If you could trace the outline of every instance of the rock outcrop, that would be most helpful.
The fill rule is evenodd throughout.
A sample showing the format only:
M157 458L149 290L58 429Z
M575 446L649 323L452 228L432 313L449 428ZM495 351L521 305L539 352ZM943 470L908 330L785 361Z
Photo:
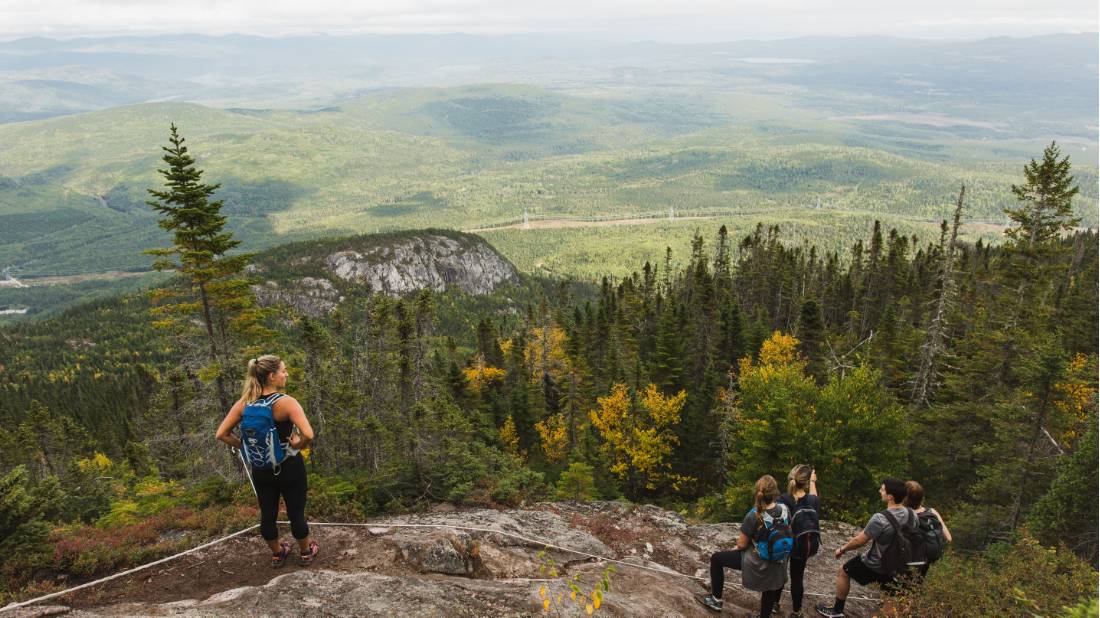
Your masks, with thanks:
M570 599L570 580L584 593L593 591L609 564L616 569L610 576L610 589L593 615L626 616L710 616L692 597L705 592L709 554L732 546L739 532L737 524L692 524L677 514L655 507L602 502L598 503L546 503L518 510L455 510L381 518L361 527L314 527L322 550L317 562L309 568L292 564L277 572L268 569L265 547L258 538L239 538L127 579L106 583L94 593L80 592L65 605L20 610L9 615L128 616L298 616L305 612L326 616L586 616L585 608ZM834 573L839 564L831 552L859 530L849 525L824 523L822 551L811 560L807 572L805 610L832 596ZM758 594L740 589L740 575L727 571L725 616L744 616L757 608ZM856 618L870 617L877 606L876 592L856 586L847 613ZM785 593L782 606L789 612L791 598ZM549 612L543 610L544 597L554 604Z
M292 270L314 274L285 280L267 279L264 284L252 287L262 305L290 305L302 314L317 316L330 312L344 297L340 288L357 289L394 296L404 296L423 289L439 292L458 291L476 295L490 294L502 285L519 283L520 279L515 267L478 236L453 232L428 231L368 237L357 237L341 243L327 243L334 249L320 253L305 248L302 255L288 257ZM262 275L268 270L262 263L249 266L250 274Z
M268 280L262 285L256 285L251 288L262 306L279 305L288 305L301 314L317 317L331 312L344 297L327 278L303 277L292 281L284 286L273 280Z
M502 284L518 282L518 276L513 266L484 242L471 243L436 234L426 234L390 243L362 252L350 250L331 254L325 260L327 269L341 279L367 286L373 291L399 296L422 289L437 291L456 289L472 294L489 294Z

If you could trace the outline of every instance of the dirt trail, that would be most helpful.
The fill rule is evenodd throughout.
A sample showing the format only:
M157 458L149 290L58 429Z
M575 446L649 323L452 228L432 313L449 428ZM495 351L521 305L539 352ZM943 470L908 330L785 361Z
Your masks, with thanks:
M128 271L104 271L106 272L87 273L72 275L64 275L29 277L21 278L17 280L26 287L72 284L89 281L106 280L113 280L143 276L149 274L149 271L134 272Z
M671 220L666 217L651 217L596 220L571 219L565 218L531 220L528 224L518 223L504 225L465 229L464 232L473 233L487 232L508 229L549 229L595 227L602 227L664 223L692 220L707 220L717 218L716 216L693 216L677 217Z
M141 602L149 605L191 599L202 599L223 591L244 586L261 586L277 576L301 569L323 569L347 572L363 570L362 558L358 552L347 552L348 548L363 547L370 544L371 534L364 528L314 528L313 535L322 551L311 566L304 568L291 559L278 569L271 568L269 552L257 533L245 535L132 576L118 579L57 599L52 603L62 603L75 608L86 608L125 602Z

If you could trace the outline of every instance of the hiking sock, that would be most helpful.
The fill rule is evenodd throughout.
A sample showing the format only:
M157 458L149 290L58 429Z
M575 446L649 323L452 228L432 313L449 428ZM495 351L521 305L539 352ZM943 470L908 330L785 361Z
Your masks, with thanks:
M845 599L836 598L834 604L833 609L838 613L843 613L845 603Z

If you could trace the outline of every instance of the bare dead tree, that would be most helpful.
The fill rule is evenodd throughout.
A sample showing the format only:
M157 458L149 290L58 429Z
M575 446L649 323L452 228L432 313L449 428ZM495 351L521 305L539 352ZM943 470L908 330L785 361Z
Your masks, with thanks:
M856 352L859 348L872 341L876 332L872 330L867 337L862 340L846 352L838 356L827 336L824 340L829 350L829 359L832 365L829 369L830 372L835 372L839 373L840 377L844 378L847 370L857 367L847 360L849 356Z
M941 236L941 249L940 288L935 311L927 329L924 341L921 347L920 366L914 382L910 401L912 405L927 407L929 397L936 383L936 364L945 351L947 323L947 314L954 296L955 288L954 266L956 253L956 245L965 195L965 185L961 185L954 213L949 240L945 242Z

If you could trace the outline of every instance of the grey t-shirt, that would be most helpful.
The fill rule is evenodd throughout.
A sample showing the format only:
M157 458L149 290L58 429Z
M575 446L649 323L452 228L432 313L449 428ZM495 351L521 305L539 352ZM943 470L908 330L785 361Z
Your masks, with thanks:
M758 525L756 514L750 511L743 520L741 530L750 540L750 546L742 554L742 585L747 589L761 592L782 589L786 583L787 577L787 561L777 562L766 560L760 557L755 550L755 535ZM777 518L781 517L784 506L779 503L767 512L773 517Z
M875 513L870 519L863 531L873 540L869 550L862 557L863 562L871 571L883 573L882 559L884 549L894 540L895 532L889 520L881 513ZM902 506L888 510L902 527L915 525L915 520L911 520L913 513L909 508Z

